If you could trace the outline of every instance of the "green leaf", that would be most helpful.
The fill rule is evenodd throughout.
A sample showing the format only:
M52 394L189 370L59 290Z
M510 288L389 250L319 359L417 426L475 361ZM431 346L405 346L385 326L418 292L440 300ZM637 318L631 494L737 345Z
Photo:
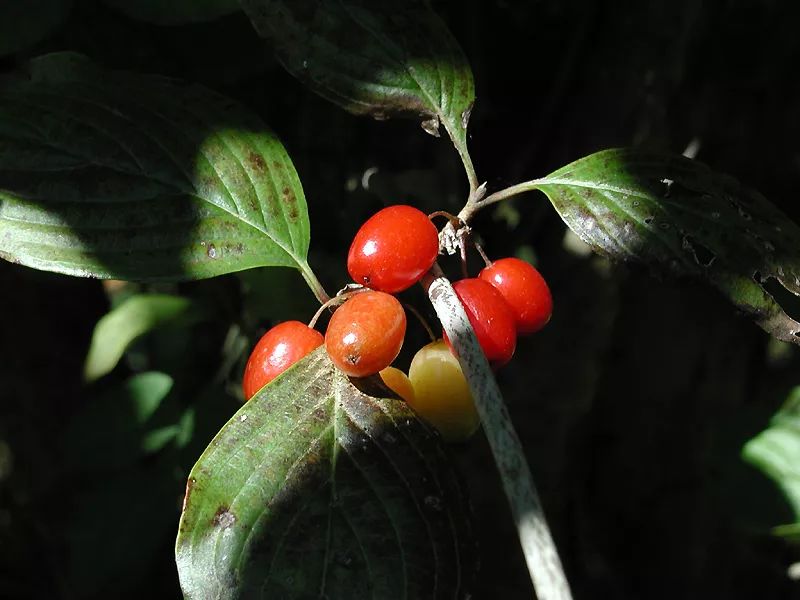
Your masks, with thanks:
M439 123L443 124L458 148L466 148L466 128L474 98L474 84L470 67L462 51L445 24L423 0L377 2L366 0L240 0L242 6L260 35L272 41L278 59L290 73L320 95L353 113L382 119L394 116L422 117L425 130L438 136Z
M105 3L131 18L142 21L162 25L176 25L200 22L211 21L239 10L238 0L104 0Z
M7 80L0 85L0 257L36 268L74 275L137 280L179 280L204 278L258 266L290 266L306 271L309 229L305 198L294 167L280 142L257 117L231 100L203 88L169 79L104 70L75 54L55 54L31 62L28 76Z
M318 349L263 389L234 416L210 444L190 473L176 547L176 557L182 589L187 598L327 598L331 600L359 598L453 598L465 595L465 586L476 566L471 561L472 547L465 500L458 480L434 435L416 419L403 401L380 398L360 390L335 369L323 349ZM363 388L372 380L360 380Z
M775 290L791 299L800 295L800 228L759 193L743 186L729 176L713 172L702 164L683 157L629 149L611 149L582 158L531 184L545 193L567 225L598 252L614 259L637 262L677 275L695 277L713 285L741 310L751 316L764 329L779 339L800 345L800 323L789 316L773 295Z
M93 381L113 370L131 343L140 336L154 329L169 324L186 326L199 321L207 316L199 306L188 298L162 294L138 294L127 299L100 319L95 327L84 367L84 378L88 381Z
M114 469L134 462L143 455L158 451L178 434L177 427L164 426L154 418L173 386L173 379L164 373L148 372L133 376L120 385L113 387L101 396L90 400L70 423L66 430L66 456L71 468L81 472Z
M800 534L800 387L796 387L783 406L772 418L769 427L746 443L742 450L743 459L770 477L781 490L794 513L796 522L782 525L775 530L777 534L792 538Z
M72 4L71 0L33 0L13 1L0 2L0 57L9 55L32 46L54 32L62 23L70 11Z

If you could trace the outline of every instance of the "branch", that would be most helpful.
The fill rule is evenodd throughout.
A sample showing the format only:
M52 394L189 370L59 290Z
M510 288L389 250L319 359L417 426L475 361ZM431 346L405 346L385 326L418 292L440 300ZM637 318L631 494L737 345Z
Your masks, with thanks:
M488 439L517 528L520 541L532 582L539 600L571 600L571 592L549 529L521 443L514 429L503 399L463 308L449 282L436 263L422 283L453 346L457 351L459 362L468 382Z

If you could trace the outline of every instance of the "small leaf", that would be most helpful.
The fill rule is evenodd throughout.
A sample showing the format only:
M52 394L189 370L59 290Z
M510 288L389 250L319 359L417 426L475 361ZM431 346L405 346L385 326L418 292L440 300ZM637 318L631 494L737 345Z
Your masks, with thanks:
M176 546L176 557L182 589L187 598L327 598L331 600L361 598L457 598L465 595L464 586L474 570L470 552L472 547L464 497L460 485L436 439L402 401L383 399L359 390L333 366L323 349L318 349L263 389L227 423L202 455L190 474Z
M296 172L282 145L259 119L234 102L198 86L164 78L103 70L78 55L64 53L45 56L30 63L28 77L17 77L0 84L0 257L36 268L73 275L136 280L179 280L204 278L258 266L289 266L305 270L310 231L305 200Z
M738 308L751 316L764 329L779 339L800 344L800 324L789 316L773 296L774 284L800 297L800 229L788 217L756 191L746 188L729 176L713 172L702 164L683 157L628 149L611 149L582 158L531 184L546 194L567 225L598 252L615 259L639 262L658 269L707 281L728 297Z
M13 1L0 2L0 57L9 55L32 46L52 33L62 24L69 12L72 4L71 0L35 0Z
M745 444L742 451L743 458L773 480L783 493L794 513L796 522L782 525L776 529L776 533L790 537L796 536L800 530L800 387L796 387L783 406L772 418L769 427Z
M148 372L133 376L120 385L115 386L99 397L91 399L77 414L66 430L65 454L72 469L82 472L113 469L135 462L140 456L158 451L179 433L173 425L174 431L166 432L164 426L155 423L154 416L172 389L173 381L168 375L157 372Z
M212 21L218 18L239 11L239 6L237 0L110 0L103 0L106 4L118 10L133 19L160 25L176 25L208 21Z
M368 0L241 0L241 4L259 34L273 42L277 58L291 74L322 96L355 114L384 118L395 116L420 117L427 132L436 135L441 121L457 146L466 146L466 128L474 98L474 85L471 70L462 51L445 24L423 0L372 2Z
M169 324L189 325L200 320L206 316L200 307L185 297L158 294L138 294L127 299L100 319L95 328L84 368L84 376L87 381L93 381L113 370L131 343L140 336L156 328Z

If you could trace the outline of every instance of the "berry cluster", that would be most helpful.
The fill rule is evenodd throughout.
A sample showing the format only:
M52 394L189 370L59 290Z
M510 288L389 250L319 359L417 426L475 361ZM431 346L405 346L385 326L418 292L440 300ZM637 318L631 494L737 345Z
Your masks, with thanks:
M407 376L400 370L390 366L400 352L406 332L406 312L393 294L403 291L421 279L432 267L438 254L439 242L437 229L425 214L411 206L397 205L382 209L365 222L355 236L348 254L347 266L350 276L364 288L344 295L334 300L344 300L331 317L324 337L315 329L297 321L284 322L272 328L257 343L246 365L243 381L244 398L250 399L258 390L323 343L333 363L349 377L362 377L379 374L386 385L402 398L449 441L464 441L478 429L479 420L467 382L446 336L423 347L414 356ZM507 363L515 351L517 335L538 332L548 321L552 311L552 298L546 282L533 266L517 258L504 258L490 264L476 277L456 281L452 286L463 305L481 347L491 365L496 369Z

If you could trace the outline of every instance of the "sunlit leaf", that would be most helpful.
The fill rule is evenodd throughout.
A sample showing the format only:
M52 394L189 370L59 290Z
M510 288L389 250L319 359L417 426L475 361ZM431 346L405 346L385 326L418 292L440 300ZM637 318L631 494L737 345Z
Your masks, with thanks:
M768 428L746 443L742 450L743 458L773 480L783 493L795 516L795 523L782 524L775 532L790 538L800 537L800 387L797 387L792 393L783 406L773 417Z
M322 96L351 112L381 118L396 116L421 117L425 130L438 136L439 123L443 125L457 146L466 147L466 128L474 98L474 84L470 67L462 51L445 24L431 9L427 1L311 0L241 0L241 4L260 35L272 41L278 59L289 72Z
M403 401L380 398L359 390L333 366L322 348L312 353L246 403L210 444L190 473L176 547L176 558L183 591L187 598L327 598L331 600L359 598L461 598L474 569L471 539L463 492L436 437L416 420Z
M305 269L309 238L307 208L298 177L282 145L260 120L235 102L198 86L169 79L104 70L75 54L54 54L32 61L27 75L5 80L0 87L0 257L37 268L74 275L137 280L175 280L204 278L257 266L288 266Z
M800 324L788 315L773 294L800 295L800 228L759 193L743 186L729 176L713 172L702 164L683 157L628 149L614 149L596 153L574 162L535 182L535 187L545 193L568 226L597 251L612 258L642 263L658 270L694 277L708 282L722 292L738 308L752 317L764 329L779 339L800 344Z
M207 316L201 308L189 298L162 294L140 294L128 298L101 318L96 325L84 367L84 376L87 381L92 381L110 372L117 364L130 344L138 337L156 328L169 324L189 325Z

